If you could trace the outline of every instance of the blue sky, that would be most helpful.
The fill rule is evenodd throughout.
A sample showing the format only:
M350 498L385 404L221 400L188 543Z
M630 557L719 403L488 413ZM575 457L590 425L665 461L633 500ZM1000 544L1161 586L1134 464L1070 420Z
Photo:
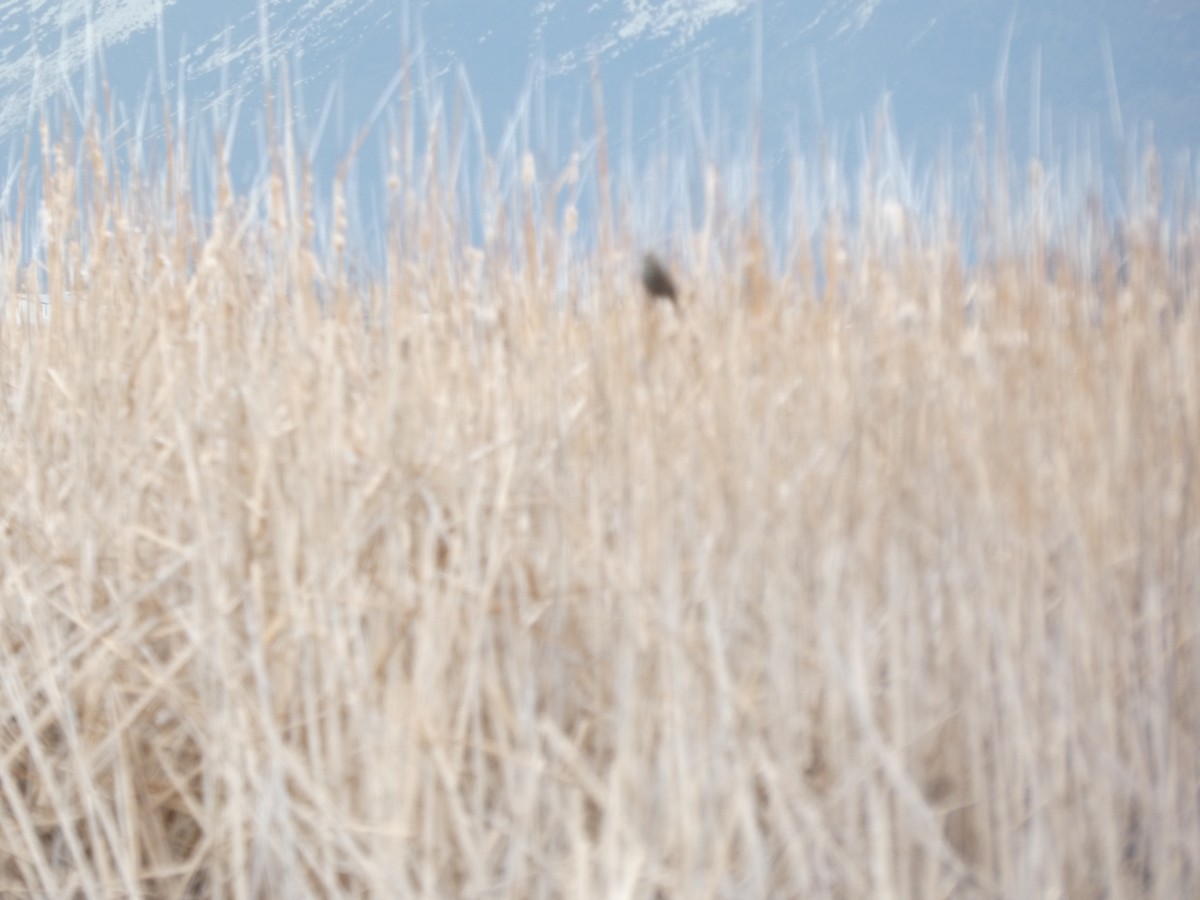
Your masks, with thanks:
M833 135L848 156L886 96L901 147L918 159L932 159L947 141L967 142L976 115L991 115L1002 95L1016 158L1049 154L1083 142L1119 160L1122 149L1148 122L1168 160L1200 145L1200 5L1193 0L1043 0L1019 4L989 0L416 0L203 0L0 0L0 139L19 143L42 105L68 82L81 93L86 63L101 58L115 98L132 120L147 97L156 111L163 80L174 103L182 83L189 111L211 122L231 115L233 96L244 98L237 118L243 167L260 165L255 134L260 125L264 22L274 79L286 61L309 137L320 132L323 158L338 159L408 59L422 101L443 99L446 110L479 122L492 152L517 140L557 165L593 133L590 73L595 65L608 101L610 137L620 152L649 155L665 145L726 156L745 152L751 124L761 113L764 155L770 163L818 146L822 135Z

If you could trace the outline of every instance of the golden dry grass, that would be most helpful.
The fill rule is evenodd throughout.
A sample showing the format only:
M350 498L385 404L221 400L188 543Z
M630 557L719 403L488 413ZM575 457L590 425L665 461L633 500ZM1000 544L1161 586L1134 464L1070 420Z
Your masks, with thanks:
M329 259L317 259L305 191L277 164L257 212L222 184L217 220L198 227L181 189L121 186L95 143L85 172L61 161L44 183L50 321L22 319L14 294L39 289L19 261L17 226L4 224L8 293L0 336L0 891L4 897L1184 897L1200 892L1200 482L1200 229L1194 204L1169 225L1152 209L1130 228L1125 272L1107 228L1080 229L1050 265L1038 228L1017 228L1010 250L964 269L945 229L897 228L895 211L870 213L852 235L834 214L822 224L822 278L805 248L781 271L767 268L754 226L683 235L682 311L647 309L637 282L637 248L600 230L601 250L588 251L548 217L523 221L516 255L497 245L462 251L436 186L398 198L388 269L375 279L349 279L336 202Z

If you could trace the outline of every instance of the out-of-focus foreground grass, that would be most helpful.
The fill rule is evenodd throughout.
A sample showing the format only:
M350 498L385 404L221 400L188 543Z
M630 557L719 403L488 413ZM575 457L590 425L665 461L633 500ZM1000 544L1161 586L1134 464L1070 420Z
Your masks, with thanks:
M217 896L808 897L1189 897L1200 891L1200 472L1200 208L1187 192L1167 217L1149 175L1118 225L1092 207L1050 218L1040 175L967 221L912 212L895 199L801 212L813 224L768 254L755 214L723 219L716 172L697 225L671 237L681 310L648 306L635 280L637 245L614 211L589 244L573 236L576 208L542 200L557 189L527 164L488 243L468 247L441 182L394 179L386 265L366 274L351 267L343 196L335 185L324 247L305 180L277 158L259 194L241 197L218 178L214 215L201 222L180 179L121 177L93 137L49 167L38 209L45 227L37 265L23 263L19 224L3 224L5 307L0 354L0 892L7 897ZM41 322L19 300L48 292L52 313Z

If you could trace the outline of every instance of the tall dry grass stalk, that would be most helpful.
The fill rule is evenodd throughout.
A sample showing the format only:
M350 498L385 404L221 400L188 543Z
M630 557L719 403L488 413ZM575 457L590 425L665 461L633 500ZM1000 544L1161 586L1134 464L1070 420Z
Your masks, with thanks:
M41 203L47 281L21 260L19 222L2 226L7 293L0 348L0 893L7 897L1179 897L1200 895L1200 480L1200 212L1192 199L1168 222L1151 202L1121 230L1081 214L1046 227L1038 184L1014 204L1028 218L966 265L956 243L970 223L916 214L886 197L855 222L841 206L795 210L795 221L821 222L812 241L800 227L784 266L767 266L762 229L729 219L677 237L682 312L645 306L637 281L637 247L602 220L596 254L573 236L576 208L554 220L553 177L529 168L491 208L484 247L468 248L436 172L418 184L396 171L386 266L369 278L351 272L343 194L319 223L302 165L272 164L265 189L242 197L219 177L216 215L198 223L178 172L159 182L119 176L101 141L89 136L83 154L50 153ZM45 323L24 316L16 294L47 290L53 310Z

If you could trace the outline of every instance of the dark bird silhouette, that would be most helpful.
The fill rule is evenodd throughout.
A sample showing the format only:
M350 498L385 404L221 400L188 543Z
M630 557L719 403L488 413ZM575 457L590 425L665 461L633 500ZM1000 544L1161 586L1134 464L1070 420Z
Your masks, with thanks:
M643 258L641 278L643 286L652 299L668 299L674 304L678 303L676 286L670 274L654 254L648 252Z

